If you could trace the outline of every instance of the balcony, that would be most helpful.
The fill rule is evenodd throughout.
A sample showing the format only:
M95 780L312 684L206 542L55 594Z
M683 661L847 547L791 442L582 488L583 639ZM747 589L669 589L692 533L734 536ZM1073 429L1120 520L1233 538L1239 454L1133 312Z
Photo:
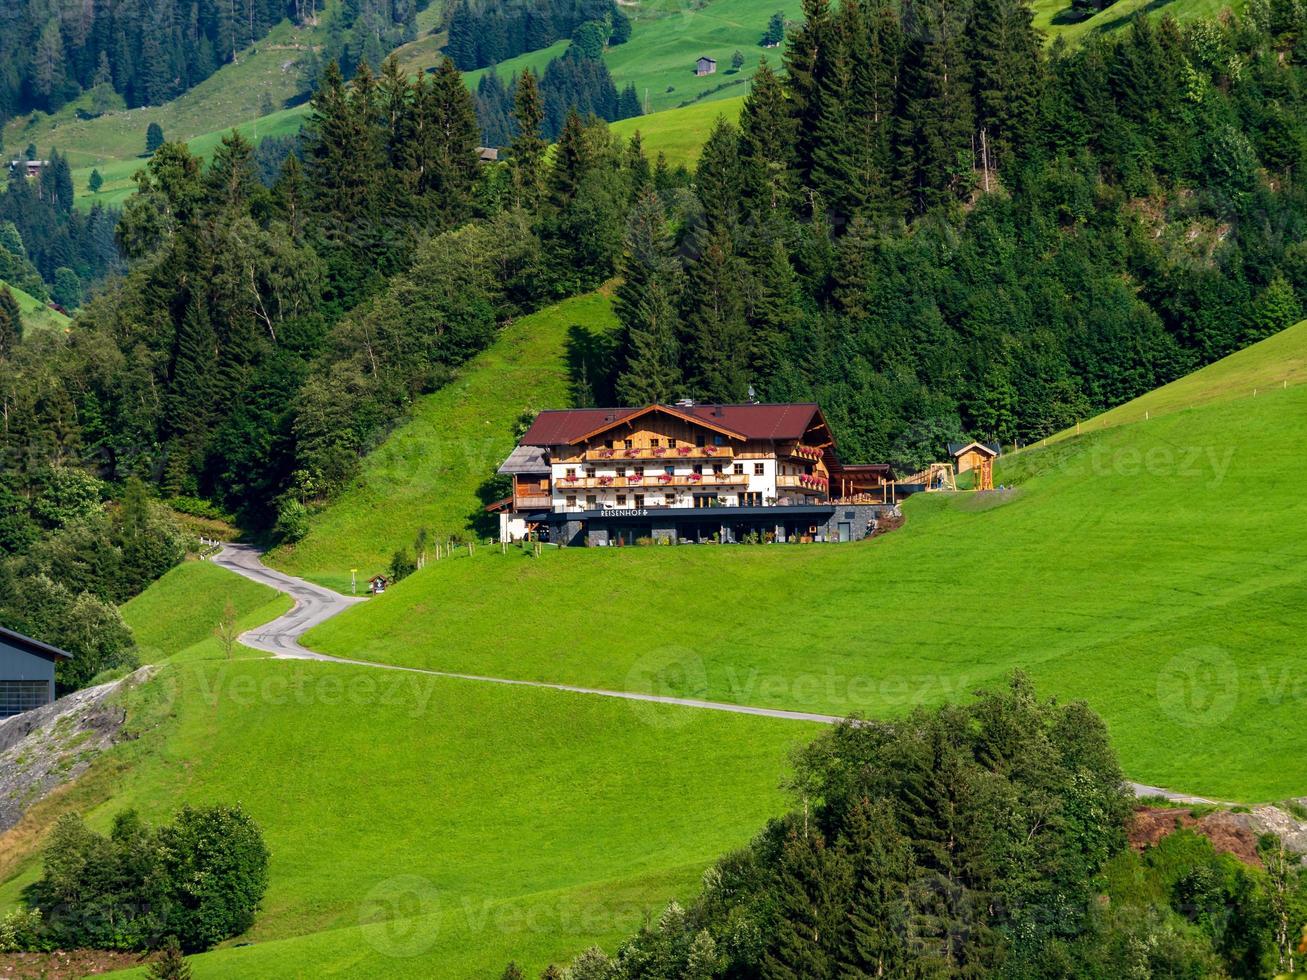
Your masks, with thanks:
M777 477L777 488L789 489L826 494L829 488L829 481L824 477L804 475L781 475Z
M814 462L821 461L823 454L823 450L801 444L797 444L790 449L789 455L794 458L799 458Z
M527 510L548 509L552 507L552 497L547 494L518 494L514 499L514 508L518 510Z
M659 447L661 448L639 447L628 449L619 447L591 449L585 452L583 458L587 462L621 463L629 460L638 461L656 461L669 462L682 459L700 459L731 460L735 454L732 446L680 446L676 448Z
M565 493L580 489L594 489L609 490L622 489L655 490L676 487L699 487L748 486L749 477L745 474L722 473L686 474L669 475L656 473L638 477L634 476L620 477L578 477L570 479L563 477L556 480L556 491Z

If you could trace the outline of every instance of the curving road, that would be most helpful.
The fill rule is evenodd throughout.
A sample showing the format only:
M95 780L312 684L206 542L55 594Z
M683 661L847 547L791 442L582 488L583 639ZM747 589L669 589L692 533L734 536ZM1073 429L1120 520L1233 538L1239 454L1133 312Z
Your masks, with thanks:
M235 573L288 594L296 603L289 612L268 623L242 634L239 641L248 646L286 659L306 659L409 672L462 680L556 690L566 692L789 720L833 724L843 719L837 716L633 692L589 688L548 682L493 677L425 669L336 657L312 651L298 642L306 631L366 599L344 596L331 590L269 568L261 562L261 551L249 545L227 544L210 560ZM1232 805L1131 781L1128 785L1137 797L1161 797L1176 803Z

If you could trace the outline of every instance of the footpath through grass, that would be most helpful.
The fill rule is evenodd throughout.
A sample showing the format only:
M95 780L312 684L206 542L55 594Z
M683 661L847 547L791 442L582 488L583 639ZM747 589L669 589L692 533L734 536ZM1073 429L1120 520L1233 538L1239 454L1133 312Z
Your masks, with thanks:
M413 666L836 713L893 714L960 695L1015 668L1026 669L1048 693L1083 698L1106 717L1129 773L1140 781L1236 800L1272 799L1307 792L1307 765L1294 762L1307 731L1307 681L1301 669L1302 636L1307 629L1307 540L1290 530L1307 526L1307 487L1283 458L1307 433L1307 385L1115 427L1011 458L995 477L1016 490L986 495L935 495L909 500L907 527L882 539L850 546L709 546L548 551L542 560L486 548L477 556L434 563L381 598L317 628L306 641L323 652ZM1241 361L1302 355L1307 332L1297 328L1206 377L1233 378Z
M295 545L275 550L266 560L280 569L348 593L351 568L359 568L358 581L385 569L398 548L411 548L419 528L427 527L436 540L463 533L480 522L482 534L497 534L497 525L482 509L489 500L482 488L516 443L518 422L524 412L572 405L572 364L604 339L617 323L606 291L599 291L571 299L521 318L505 327L492 346L468 363L453 382L416 402L411 415L364 462L362 474L346 492L311 521L309 535Z

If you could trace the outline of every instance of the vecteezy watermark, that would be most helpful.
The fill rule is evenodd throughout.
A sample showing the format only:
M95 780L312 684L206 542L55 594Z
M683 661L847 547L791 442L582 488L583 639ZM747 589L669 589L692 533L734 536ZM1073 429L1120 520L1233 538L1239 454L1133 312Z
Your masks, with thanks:
M632 696L631 705L641 721L656 728L679 728L690 724L695 717L691 709L683 707L678 710L660 702L664 699L704 700L710 691L704 660L695 651L684 647L668 646L649 650L639 657L628 672L623 690Z
M366 942L383 955L399 958L415 957L430 950L438 938L440 907L438 890L430 880L417 875L400 875L380 881L367 893L359 907L359 924Z
M1239 671L1234 661L1226 651L1218 647L1198 647L1176 654L1163 667L1157 678L1157 698L1162 711L1177 724L1190 728L1200 728L1220 724L1232 715L1237 705L1239 689Z
M380 706L406 709L408 717L415 718L425 714L439 682L438 678L413 671L377 669L365 672L337 673L329 666L324 670L311 670L300 667L266 671L260 676L250 673L238 673L230 677L226 671L198 671L195 681L200 698L211 707L224 702L243 708L257 704L276 706L307 705L366 707Z

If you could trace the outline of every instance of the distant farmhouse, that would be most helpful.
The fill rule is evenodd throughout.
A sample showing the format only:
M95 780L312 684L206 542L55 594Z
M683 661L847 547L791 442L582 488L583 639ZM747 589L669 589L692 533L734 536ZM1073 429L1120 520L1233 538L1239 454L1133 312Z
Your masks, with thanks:
M71 660L71 655L62 650L5 628L0 628L0 719L40 707L53 701L55 696L55 665L58 660Z
M715 73L717 64L714 59L707 57L700 57L696 64L696 76L705 76Z
M10 176L17 175L20 171L30 178L39 177L42 170L50 162L46 160L33 160L13 159L8 162Z
M498 471L513 477L513 495L490 508L500 514L501 540L510 541L532 534L563 544L616 545L655 540L683 542L732 541L848 541L865 537L894 502L893 474L888 464L848 465L839 460L833 434L817 404L679 404L628 408L600 408L542 412Z

